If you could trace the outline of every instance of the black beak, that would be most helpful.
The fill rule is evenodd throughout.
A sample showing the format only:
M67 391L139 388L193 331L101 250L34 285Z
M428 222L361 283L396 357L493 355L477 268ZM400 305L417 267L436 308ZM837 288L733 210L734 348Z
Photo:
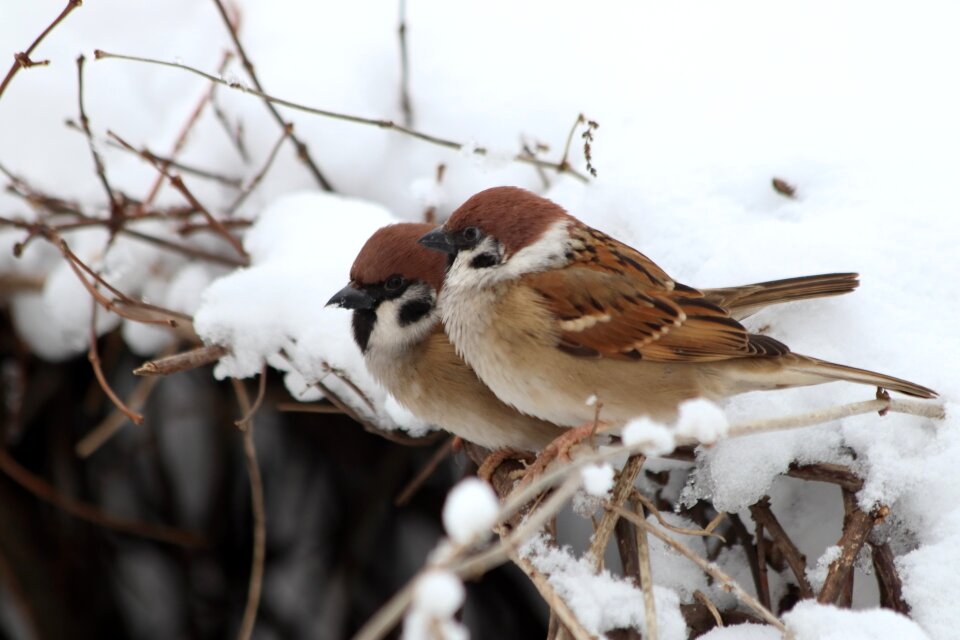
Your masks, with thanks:
M418 242L426 247L452 255L456 255L458 250L449 237L444 231L442 227L438 227L420 238Z
M347 285L333 296L327 303L326 306L336 305L347 309L362 310L367 310L372 309L375 305L375 300L371 295L366 292Z

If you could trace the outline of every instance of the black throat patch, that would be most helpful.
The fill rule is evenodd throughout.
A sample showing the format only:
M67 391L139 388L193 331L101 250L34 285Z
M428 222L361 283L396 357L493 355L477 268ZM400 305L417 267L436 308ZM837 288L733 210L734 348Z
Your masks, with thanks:
M354 338L362 353L366 352L368 347L369 341L377 319L375 310L354 310L352 320L352 326Z

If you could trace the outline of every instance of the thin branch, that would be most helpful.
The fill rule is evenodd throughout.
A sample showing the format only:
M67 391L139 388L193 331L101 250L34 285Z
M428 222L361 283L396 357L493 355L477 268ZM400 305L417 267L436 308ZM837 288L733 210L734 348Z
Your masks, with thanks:
M770 610L760 604L755 598L745 591L732 578L713 563L708 562L687 547L648 523L638 515L614 505L609 505L609 507L619 512L620 516L628 519L663 541L696 564L706 573L722 584L723 589L732 593L745 605L757 613L760 617L783 633L787 632L786 627Z
M604 561L604 553L619 517L615 512L608 510L603 514L594 534L588 553L594 560L596 571L602 571ZM626 464L621 471L612 492L611 503L618 505L623 505L630 495L634 487L634 483L646 459L643 454L635 454L629 458Z
M704 605L713 617L717 627L725 627L724 623L719 611L716 606L705 593L698 589L693 592L694 598Z
M652 566L651 564L649 544L646 527L636 527L636 537L639 556L640 578L644 600L645 616L646 640L658 640L659 635L657 621L653 588ZM638 505L636 517L645 522L643 507ZM618 505L613 505L620 509L627 510Z
M888 543L877 544L867 540L872 548L872 555L873 565L880 590L880 605L906 615L910 614L910 606L902 597L902 583L896 568L893 554Z
M181 63L164 61L142 57L117 54L96 50L94 55L98 59L117 59L145 63L180 69L236 90L256 96L269 102L312 114L358 124L373 126L383 129L390 130L439 146L459 151L465 148L465 144L429 134L401 125L389 120L368 118L326 110L311 107L268 95L259 90L247 87L237 82L229 82L200 70ZM547 168L562 173L568 173L583 182L588 182L588 178L568 165L550 162L521 153L513 156L512 161ZM471 146L469 150L476 155L487 156L490 152L487 148L479 146L475 147Z
M203 94L184 124L175 141L169 157L174 159L185 146L188 135L200 117L207 104L211 101L216 85L212 83L207 91ZM141 210L153 202L160 190L167 170L171 167L171 163L162 161L159 165L165 168L155 180L141 206ZM220 64L218 73L222 74L231 56L229 52L226 52Z
M782 553L795 577L800 590L801 598L811 598L815 595L806 575L806 559L790 538L770 508L769 497L765 497L757 503L750 506L751 515L759 527L765 527L770 533L774 544ZM758 555L759 553L759 537L758 539Z
M99 385L116 408L135 424L139 425L143 423L143 416L126 405L116 394L110 386L103 371L97 348L96 324L98 305L94 302L91 306L91 321L90 325L88 357Z
M322 403L281 402L274 405L275 410L282 412L303 413L332 414L345 414L340 408L332 404Z
M34 61L29 57L37 47L51 31L59 25L71 12L82 4L82 0L68 0L65 7L61 12L44 30L32 43L25 51L14 54L14 63L8 71L2 82L0 82L0 98L12 80L21 68L28 68L34 66L43 66L49 64L49 60L38 61Z
M305 163L321 187L326 191L336 191L310 156L307 146L299 137L292 133L293 124L285 121L273 104L272 100L266 99L264 90L257 76L252 63L240 41L237 31L237 27L228 15L225 7L221 0L213 0L227 28L236 49L241 59L243 66L258 92L264 99L264 103L273 117L283 130L290 130L290 137L297 149L297 154L301 161Z
M527 576L549 607L557 616L575 640L592 640L595 636L586 630L569 606L551 585L548 578L534 567L530 560L517 553L511 553L510 558L516 566L520 568ZM656 640L654 636L651 640Z
M845 466L832 463L820 463L801 465L794 463L790 467L786 474L792 477L806 480L826 482L838 485L855 493L861 490L863 486L863 480L853 471Z
M168 526L150 524L118 517L105 513L98 507L60 494L54 487L19 464L6 449L0 447L0 470L22 487L41 500L77 518L117 532L175 545L194 548L205 546L206 542L196 533Z
M190 370L211 364L215 362L229 353L228 349L220 345L207 345L184 352L148 361L133 371L134 375L147 376L164 376L183 371Z
M80 124L87 139L89 149L94 163L97 176L106 194L109 203L110 219L108 226L112 238L121 227L124 217L120 201L111 186L106 176L105 167L101 157L96 147L95 141L89 126L89 120L86 114L84 104L84 68L85 56L81 55L76 60L78 76L78 99Z
M395 506L403 506L407 504L412 497L434 472L441 462L452 453L454 441L452 437L446 440L434 453L426 463L404 488L394 501Z
M406 33L407 29L406 18L406 0L399 0L399 18L398 35L400 52L401 74L400 90L401 98L401 108L403 115L403 121L405 126L409 127L413 125L413 114L412 105L409 92L409 65Z
M75 446L75 454L81 458L87 458L95 452L118 432L127 422L129 418L123 411L118 408L95 428L83 437ZM131 410L139 412L143 407L160 378L153 377L141 380L132 393L127 404Z
M254 627L261 596L264 566L266 537L263 486L256 455L253 437L253 415L262 402L265 387L263 382L266 378L266 367L261 373L261 386L256 400L252 405L243 383L236 379L231 379L244 417L237 422L243 437L243 446L249 478L251 493L251 504L253 524L253 546L247 599L240 629L237 635L238 640L249 640Z
M758 598L761 604L768 609L771 608L771 601L768 572L767 568L766 541L763 523L755 519L756 524L754 532L757 557L759 585L758 592Z
M852 511L838 544L841 549L841 555L829 565L827 576L817 600L821 604L834 604L846 588L846 580L860 551L875 523L875 518L879 518L885 511L887 507L879 507L875 515L865 512L854 504Z
M292 129L287 127L272 148L264 165L247 185L243 188L232 203L226 207L225 211L229 214L235 212L251 193L255 190L271 167L283 143L292 134Z
M233 248L242 259L249 260L248 255L237 238L231 234L227 228L200 202L186 186L180 175L170 173L168 168L159 162L151 161L155 168L170 181L171 186L181 193L193 208L205 217L211 227L217 231ZM114 132L108 130L107 135L120 144L132 151L136 151L134 147Z
M645 507L657 520L661 526L671 531L682 535L706 537L713 537L725 542L724 537L718 534L713 532L716 526L726 514L724 512L720 512L713 522L705 528L701 529L695 529L677 526L670 523L665 519L660 511L652 501L637 489L633 489L631 493L631 498L635 500Z

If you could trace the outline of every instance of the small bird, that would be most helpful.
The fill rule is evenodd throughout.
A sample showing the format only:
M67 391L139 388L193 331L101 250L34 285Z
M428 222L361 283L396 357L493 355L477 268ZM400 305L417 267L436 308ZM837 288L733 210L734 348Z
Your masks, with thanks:
M585 402L592 395L603 404L603 421L613 427L642 414L665 422L674 419L679 402L700 396L716 401L748 391L809 385L839 380L868 384L923 398L936 397L935 391L901 379L793 353L787 346L771 337L749 333L738 320L759 307L777 301L778 293L756 293L770 289L758 284L751 304L747 287L715 292L701 291L677 282L645 255L571 216L561 206L518 187L497 187L477 193L460 206L443 226L421 237L421 244L447 254L449 265L439 300L443 323L456 350L499 399L523 412L564 427L580 426L593 420L595 408ZM830 281L831 276L814 276L799 282ZM807 295L797 294L792 299L815 296L816 284L811 284ZM854 278L856 274L833 274L832 278Z
M356 258L350 272L350 283L326 303L353 310L352 326L354 338L362 353L368 370L400 403L418 417L475 444L492 449L511 449L519 451L539 451L565 431L555 425L519 412L498 399L456 353L444 332L436 304L446 268L445 257L418 244L417 240L434 225L401 223L381 228L370 237Z

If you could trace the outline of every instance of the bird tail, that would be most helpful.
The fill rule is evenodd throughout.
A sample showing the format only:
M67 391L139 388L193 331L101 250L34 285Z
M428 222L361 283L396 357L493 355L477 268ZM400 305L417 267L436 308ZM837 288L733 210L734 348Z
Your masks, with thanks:
M703 290L704 295L707 300L729 310L734 318L741 320L769 305L808 299L838 295L850 292L859 287L858 273L831 273L776 280L740 286Z
M840 380L880 387L888 390L895 391L911 396L928 399L937 397L937 392L918 384L881 373L820 360L816 358L792 354L795 364L786 364L785 371L788 375L792 374L810 381L802 382L798 380L793 384L813 384L835 380Z

